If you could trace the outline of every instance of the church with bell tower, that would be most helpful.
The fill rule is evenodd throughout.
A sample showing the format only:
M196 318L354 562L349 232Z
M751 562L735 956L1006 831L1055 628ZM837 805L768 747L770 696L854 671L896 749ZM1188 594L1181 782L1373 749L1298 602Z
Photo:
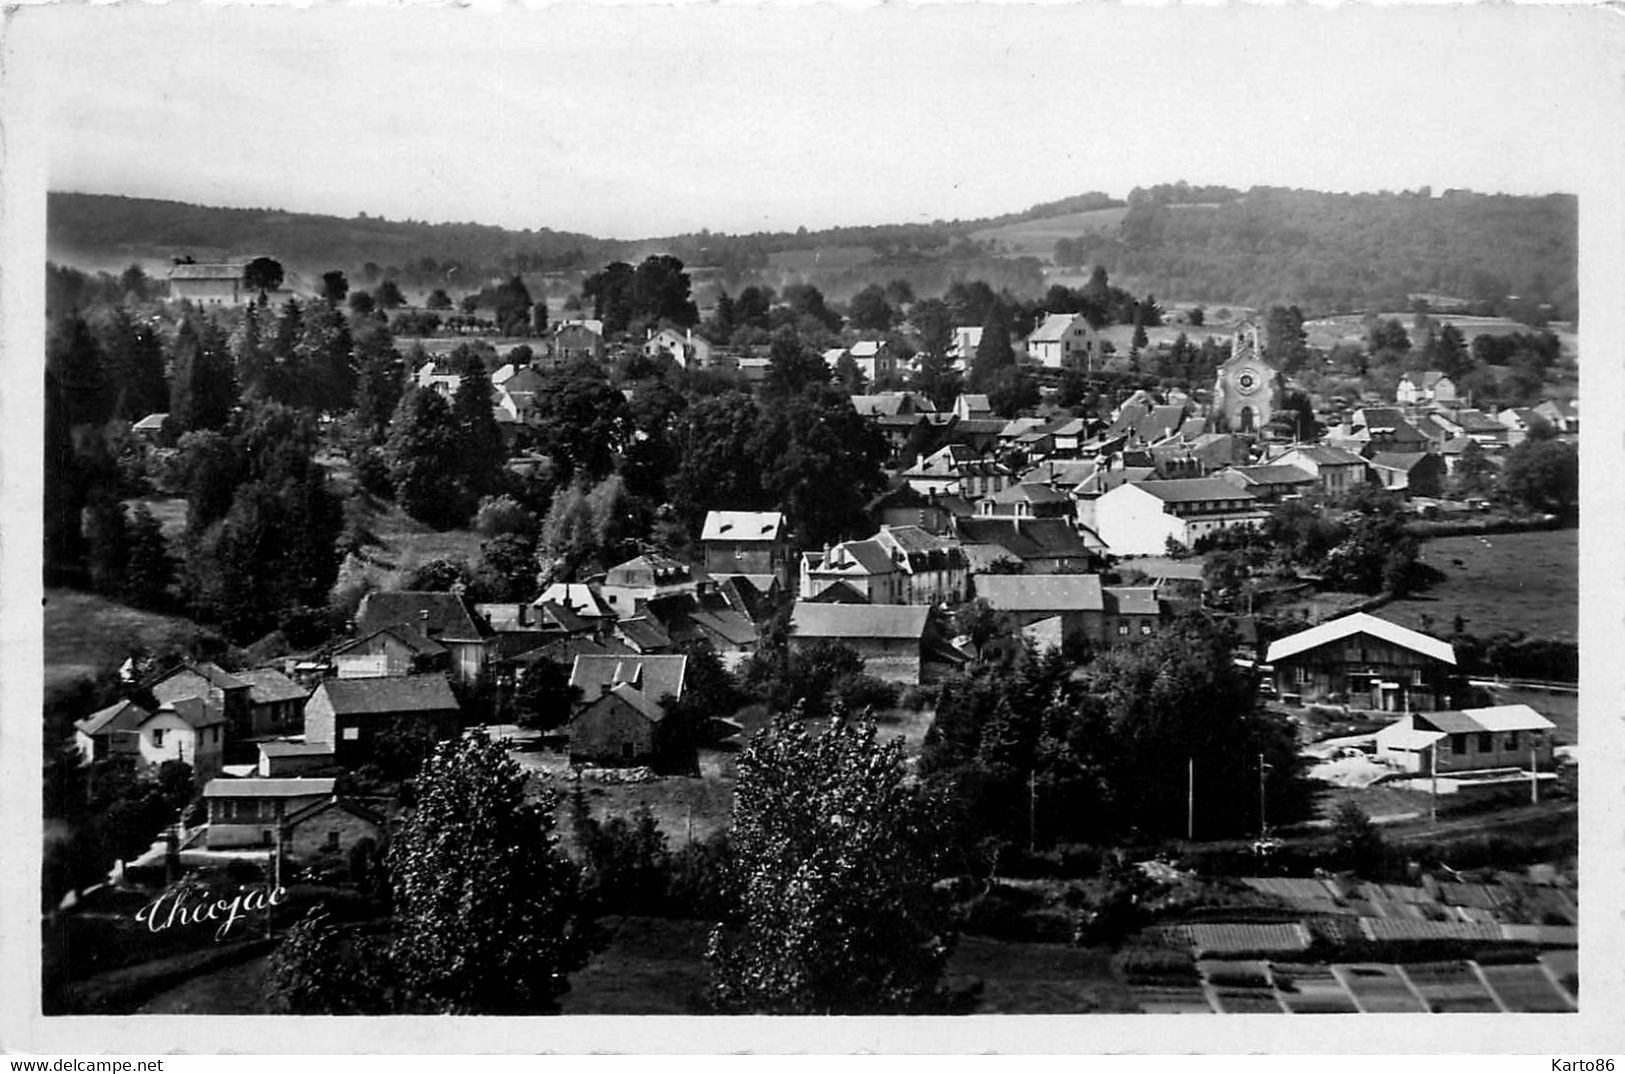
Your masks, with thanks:
M1218 368L1213 397L1212 425L1216 432L1255 433L1267 425L1282 403L1282 386L1279 371L1264 360L1260 329L1247 321L1238 326L1232 339L1231 358Z

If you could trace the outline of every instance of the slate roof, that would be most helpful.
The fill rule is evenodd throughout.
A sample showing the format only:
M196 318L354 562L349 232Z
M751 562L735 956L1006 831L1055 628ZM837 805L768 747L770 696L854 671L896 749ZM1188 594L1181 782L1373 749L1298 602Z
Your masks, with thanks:
M1416 465L1429 457L1427 453L1420 452L1412 453L1379 452L1373 455L1369 461L1372 465L1409 473Z
M269 757L310 756L331 756L334 752L332 744L278 741L258 742L258 749L261 755Z
M1155 586L1136 586L1132 587L1109 587L1103 590L1107 611L1118 615L1158 615L1162 610Z
M688 564L663 556L649 554L640 556L611 567L606 573L603 584L613 586L642 587L647 586L681 585L706 580L710 577L702 568Z
M336 713L354 715L373 715L418 712L458 711L459 706L446 678L438 673L415 676L325 680L316 692L323 692Z
M331 796L336 782L335 778L219 778L211 779L204 787L203 794L205 798L249 797L262 798L284 798L316 795Z
M609 656L636 655L633 649L620 640L610 635L599 638L584 636L560 638L540 645L535 648L515 655L514 660L524 662L539 658L545 658L561 664L571 664L578 656Z
M239 264L227 263L195 263L174 265L168 272L168 278L172 280L242 280L246 263Z
M956 531L963 544L1000 545L1019 560L1071 556L1082 558L1089 555L1088 547L1066 519L1027 519L980 517L956 520Z
M796 603L792 612L790 624L792 636L807 638L869 638L920 639L924 634L930 608L913 605L870 605L803 602Z
M603 687L624 683L634 686L650 699L657 700L665 696L682 697L688 657L681 655L632 655L627 656L576 656L571 671L570 684L581 689L583 700L590 701L600 696Z
M1457 663L1452 645L1367 613L1360 612L1338 618L1272 642L1266 654L1266 662L1272 663L1324 645L1363 633L1452 665Z
M812 597L807 600L812 603L871 604L867 597L844 580L836 580L825 586Z
M1070 459L1068 460L1047 460L1020 475L1020 479L1023 484L1057 482L1065 488L1072 488L1096 472L1100 465L1096 460Z
M1365 461L1358 456L1339 448L1310 446L1297 448L1285 454L1295 454L1320 466L1355 465L1363 465Z
M154 687L185 671L190 671L202 677L212 685L223 690L230 690L246 688L248 684L241 679L221 669L213 662L184 663L171 668L152 677L147 681L148 688Z
M381 627L366 634L333 650L335 656L343 654L360 647L379 635L387 635L394 638L416 654L422 656L436 656L449 652L446 648L424 634L410 623L399 623Z
M1023 483L1009 486L989 498L996 503L1008 503L1051 504L1071 501L1067 494L1044 483Z
M1077 314L1054 313L1047 315L1041 323L1036 326L1028 339L1029 343L1036 342L1057 342L1063 339L1067 331L1081 315Z
M1296 466L1290 465L1267 464L1258 466L1238 467L1231 467L1229 471L1245 478L1248 484L1313 484L1317 480L1314 475Z
M335 795L327 800L313 803L298 810L284 819L284 823L287 827L292 828L330 810L339 809L379 826L384 826L388 822L384 815L362 804L340 796Z
M558 604L580 615L595 618L614 618L616 613L606 608L599 595L586 583L556 583L550 585L532 604L539 605L549 602Z
M783 536L784 516L779 512L711 511L706 514L701 537L703 541L724 540L745 542L750 541L771 542Z
M1193 478L1187 479L1152 480L1133 483L1135 487L1152 495L1166 503L1181 503L1226 500L1255 500L1255 496L1249 491L1217 478Z
M1105 604L1099 575L1088 574L1001 575L979 575L975 581L976 595L997 610L1012 612L1051 612L1104 611Z
M417 591L370 592L363 599L357 615L357 633L369 634L380 628L402 623L410 625L437 640L456 641L480 641L491 634L491 630L462 597L452 593Z
M135 731L151 714L148 710L132 701L122 700L75 722L76 729L91 737L123 731Z
M615 626L616 632L635 649L645 653L660 649L669 649L672 645L672 638L661 625L645 616L634 616L619 620Z
M979 393L962 393L956 401L956 408L966 410L971 413L988 412L991 408L988 395Z
M142 725L167 712L173 713L195 730L226 722L225 715L212 710L201 697L178 698L173 701L162 704L142 721Z
M305 699L310 695L307 690L275 669L257 669L238 673L237 677L247 681L250 687L249 694L250 703L255 705Z
M898 570L898 566L884 546L872 538L862 540L843 542L831 549L831 554L823 557L823 562L815 569L821 572L834 572L876 574L887 574ZM838 550L848 556L852 562L837 564L830 562Z

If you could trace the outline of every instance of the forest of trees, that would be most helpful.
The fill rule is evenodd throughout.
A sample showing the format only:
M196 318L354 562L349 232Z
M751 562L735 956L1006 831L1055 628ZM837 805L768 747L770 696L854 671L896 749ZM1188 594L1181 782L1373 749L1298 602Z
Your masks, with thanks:
M1263 187L1243 191L1178 183L1135 188L1118 226L1060 240L1054 258L1064 266L1102 265L1135 289L1206 302L1261 306L1286 300L1313 314L1371 308L1404 309L1408 293L1443 293L1508 316L1572 319L1577 303L1577 201L1569 194L1540 197L1476 194L1468 191L1341 194ZM1034 297L1046 287L1040 258L1003 256L971 235L984 229L1126 204L1100 193L1083 194L991 218L733 235L703 232L626 243L545 229L518 231L483 225L338 218L268 209L219 209L145 199L61 193L49 196L53 246L64 258L103 262L143 248L154 258L185 252L249 253L273 249L289 264L353 267L359 283L370 288L385 276L423 289L518 273L584 272L659 244L669 254L736 287L755 282L779 286L797 276L833 295L850 296L870 283L903 278L919 293L940 292L955 280L980 278L1023 297ZM867 256L843 257L826 266L795 254L832 249L867 250Z

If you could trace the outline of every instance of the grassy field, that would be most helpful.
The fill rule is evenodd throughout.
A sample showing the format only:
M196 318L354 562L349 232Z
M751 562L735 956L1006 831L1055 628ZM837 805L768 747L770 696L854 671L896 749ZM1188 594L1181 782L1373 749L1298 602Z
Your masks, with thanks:
M972 239L979 242L998 241L1003 250L1018 255L1029 255L1048 260L1052 258L1056 241L1063 238L1071 239L1087 233L1112 232L1120 223L1129 210L1122 206L1066 214L983 229L972 233Z
M1423 544L1421 559L1446 576L1421 594L1387 604L1380 614L1408 627L1437 634L1449 634L1456 616L1462 616L1466 632L1483 637L1498 631L1520 630L1531 636L1575 642L1578 628L1578 529L1556 531L1434 538Z
M47 690L122 662L133 648L157 649L182 645L194 637L200 628L189 620L137 610L93 594L61 589L46 589L43 613L44 637L44 683Z
M405 574L417 566L436 558L462 558L472 565L478 561L483 538L474 531L465 529L438 531L409 517L395 505L368 497L371 509L368 527L379 543L367 549L368 574L381 589L398 589Z

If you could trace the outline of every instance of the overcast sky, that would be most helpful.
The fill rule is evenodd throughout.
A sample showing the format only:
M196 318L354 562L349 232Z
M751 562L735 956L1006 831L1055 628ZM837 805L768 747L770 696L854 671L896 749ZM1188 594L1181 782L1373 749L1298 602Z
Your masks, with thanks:
M1588 65L1572 63L1597 13L1545 8L1254 8L694 6L469 10L197 8L180 5L27 9L14 19L9 46L47 99L50 187L230 205L577 230L615 237L977 217L1099 188L1120 197L1134 186L1179 180L1346 190L1460 187L1526 193L1575 190L1588 145L1620 132L1599 129Z

